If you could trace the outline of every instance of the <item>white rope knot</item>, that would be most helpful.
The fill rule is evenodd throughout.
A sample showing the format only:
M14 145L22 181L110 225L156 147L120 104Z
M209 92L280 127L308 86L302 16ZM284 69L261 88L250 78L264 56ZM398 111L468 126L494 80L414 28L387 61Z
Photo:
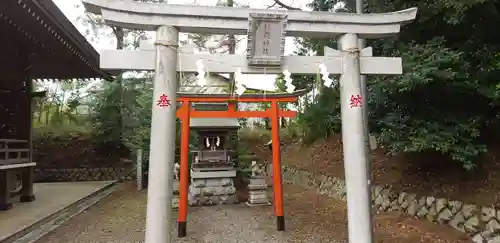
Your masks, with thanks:
M174 44L166 42L157 41L153 43L155 44L153 45L158 46L156 45L163 46L173 48L178 48L179 46L178 44Z
M350 54L358 54L359 56L360 50L360 49L356 47L352 48L349 48L345 50L342 51L345 52L346 52Z

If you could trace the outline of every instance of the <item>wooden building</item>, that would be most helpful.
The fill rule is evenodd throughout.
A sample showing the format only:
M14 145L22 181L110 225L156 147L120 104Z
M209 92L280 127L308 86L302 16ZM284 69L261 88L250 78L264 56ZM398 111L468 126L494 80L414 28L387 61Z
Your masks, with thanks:
M99 69L99 55L95 50L51 0L6 0L0 2L0 46L1 50L0 61L0 210L7 210L12 206L11 201L12 192L18 190L21 194L21 202L27 202L35 200L33 192L33 169L36 164L32 159L33 144L31 140L32 126L32 109L31 102L34 96L44 94L33 92L32 79L51 79L55 80L79 78L98 78L111 79L110 75Z

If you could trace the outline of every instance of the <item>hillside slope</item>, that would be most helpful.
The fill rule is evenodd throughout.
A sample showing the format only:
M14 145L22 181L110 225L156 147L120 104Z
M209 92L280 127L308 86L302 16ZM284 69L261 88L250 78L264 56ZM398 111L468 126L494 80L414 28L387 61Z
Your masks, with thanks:
M500 162L496 159L497 155L490 153L483 157L478 167L472 171L463 170L459 163L447 160L441 156L435 155L404 155L390 156L385 153L383 149L379 149L371 153L372 165L372 175L375 184L389 184L397 191L403 191L420 195L442 197L480 205L489 206L494 205L500 208ZM285 145L282 149L282 164L284 165L337 177L344 178L343 154L341 137L338 135L316 142L310 146L306 146L295 143ZM270 159L271 152L262 145L254 142L248 147L262 158ZM491 147L491 151L498 151Z

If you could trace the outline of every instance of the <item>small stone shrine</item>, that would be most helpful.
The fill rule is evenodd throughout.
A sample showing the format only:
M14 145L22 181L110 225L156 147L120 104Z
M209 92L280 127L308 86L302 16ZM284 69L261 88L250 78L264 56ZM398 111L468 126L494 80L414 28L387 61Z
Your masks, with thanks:
M271 205L267 195L267 188L268 188L265 177L265 174L262 168L260 168L256 161L252 161L252 174L248 184L249 194L248 201L245 203L249 206L260 206Z
M233 138L239 128L239 124L237 118L191 118L190 123L190 128L197 133L198 139L198 149L191 151L193 160L190 173L191 177L191 183L189 189L189 204L193 206L198 205L232 204L237 203L236 189L233 180L236 176L236 170L234 167L234 161L237 153L233 150L235 147L235 142ZM227 110L227 104L221 103L194 103L195 110Z

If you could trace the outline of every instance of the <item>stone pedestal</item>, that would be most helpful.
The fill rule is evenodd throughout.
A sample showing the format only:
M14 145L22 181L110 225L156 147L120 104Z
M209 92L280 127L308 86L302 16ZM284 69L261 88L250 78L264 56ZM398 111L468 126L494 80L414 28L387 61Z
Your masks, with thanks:
M267 187L268 187L266 183L265 177L262 177L257 176L250 178L249 185L248 184L249 194L248 201L245 203L249 206L262 206L271 205L267 195Z
M180 189L179 191L180 185L180 181L174 179L173 188L172 206L172 210L173 209L177 210L179 206L179 197Z
M203 171L191 170L191 184L189 188L189 204L192 206L211 205L228 204L233 204L238 203L235 186L232 178L236 176L236 170L222 171Z

